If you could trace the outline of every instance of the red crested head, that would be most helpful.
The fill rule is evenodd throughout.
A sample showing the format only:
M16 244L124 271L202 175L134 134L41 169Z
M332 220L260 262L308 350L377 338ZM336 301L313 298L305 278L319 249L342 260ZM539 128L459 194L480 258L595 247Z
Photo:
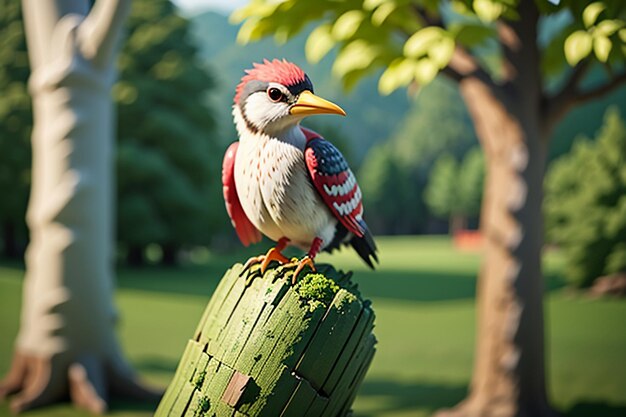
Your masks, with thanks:
M304 71L294 63L289 62L284 59L280 60L276 59L270 61L265 58L262 64L254 63L252 69L245 70L246 75L243 76L236 89L236 93L233 101L238 104L243 90L246 84L251 81L270 82L274 82L289 87L306 82L310 83Z

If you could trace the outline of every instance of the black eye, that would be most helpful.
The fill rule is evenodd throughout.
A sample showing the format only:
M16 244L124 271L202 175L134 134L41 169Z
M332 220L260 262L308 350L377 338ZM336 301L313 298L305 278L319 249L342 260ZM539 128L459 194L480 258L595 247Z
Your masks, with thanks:
M267 90L267 93L269 97L272 101L277 102L283 99L283 93L277 88L272 87Z

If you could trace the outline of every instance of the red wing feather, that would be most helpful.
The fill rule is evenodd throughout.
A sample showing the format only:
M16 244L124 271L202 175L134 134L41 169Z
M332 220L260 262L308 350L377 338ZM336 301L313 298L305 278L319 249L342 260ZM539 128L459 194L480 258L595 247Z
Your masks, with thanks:
M237 193L234 172L235 158L239 143L235 142L229 146L224 157L222 171L223 194L227 211L233 226L240 240L244 246L248 246L261 240L261 235L259 231L251 222L246 215L244 211Z
M365 231L361 225L363 209L361 192L355 177L344 158L336 147L313 132L303 128L307 141L305 152L305 158L310 178L325 204L333 214L350 232L359 237L363 237Z

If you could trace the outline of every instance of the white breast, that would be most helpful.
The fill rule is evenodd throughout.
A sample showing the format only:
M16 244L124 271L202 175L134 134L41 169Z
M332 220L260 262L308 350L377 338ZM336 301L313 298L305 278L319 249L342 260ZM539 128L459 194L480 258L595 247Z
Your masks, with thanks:
M315 237L320 237L326 245L332 240L337 222L323 202L309 179L303 152L306 140L299 127L287 132L280 138L273 138L263 134L242 135L239 124L243 122L235 109L234 113L240 133L240 142L235 161L235 178L238 194L245 212L249 219L263 234L276 241L284 236L290 239L292 243L307 251Z

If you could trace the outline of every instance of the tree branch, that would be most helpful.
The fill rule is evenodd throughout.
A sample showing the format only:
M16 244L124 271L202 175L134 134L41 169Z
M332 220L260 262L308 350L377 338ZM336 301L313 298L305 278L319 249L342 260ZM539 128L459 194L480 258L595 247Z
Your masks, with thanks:
M495 87L496 85L492 78L469 51L457 43L451 62L444 68L440 71L450 79L456 82L460 82L464 77L474 76L480 79L491 87ZM435 17L428 13L424 8L417 5L413 5L412 9L416 16L427 25L441 28L445 30L446 28L443 21L439 16ZM412 34L406 34L409 36Z
M512 63L520 52L521 44L519 37L519 33L517 33L509 23L502 21L497 21L497 32L500 46L502 49L502 53L503 77L506 82L510 82L518 75L518 71Z
M87 0L57 0L53 1L27 0L22 0L22 6L23 16L26 32L26 40L28 44L28 52L31 68L33 72L40 67L45 66L50 60L58 58L53 52L58 45L52 45L59 21L69 14L80 16L85 16L89 10Z
M605 82L582 91L580 89L580 83L590 67L590 60L585 60L577 65L574 69L571 75L559 93L551 97L544 97L544 104L546 111L546 121L548 127L553 127L570 110L574 107L585 103L602 96L616 89L622 84L626 82L626 71L613 76L612 78Z
M571 94L577 90L582 80L587 73L590 67L590 58L582 61L574 67L571 73L569 78L562 88L561 93L566 95Z
M126 17L130 10L131 0L97 0L94 6L81 25L79 31L79 39L83 54L95 64L101 66L109 62L121 33Z
M448 77L450 79L458 83L459 82L464 78L464 75L463 75L453 68L448 65L441 70L441 73Z
M448 66L441 71L453 80L460 81L468 77L475 77L481 81L492 89L497 89L497 85L491 76L480 64L466 49L459 45L457 45Z
M547 125L551 127L566 114L573 105L573 100L580 83L590 68L590 59L585 59L574 67L568 79L564 84L560 91L550 97L544 94L542 98L542 105L545 110Z
M423 21L426 25L430 26L434 26L444 28L443 20L438 16L433 16L428 13L426 9L416 4L413 4L411 9L412 9L419 19Z
M575 104L581 104L592 100L600 97L614 90L626 81L626 70L621 73L616 75L611 79L603 84L594 86L594 87L584 91L579 92L574 96L574 100Z

